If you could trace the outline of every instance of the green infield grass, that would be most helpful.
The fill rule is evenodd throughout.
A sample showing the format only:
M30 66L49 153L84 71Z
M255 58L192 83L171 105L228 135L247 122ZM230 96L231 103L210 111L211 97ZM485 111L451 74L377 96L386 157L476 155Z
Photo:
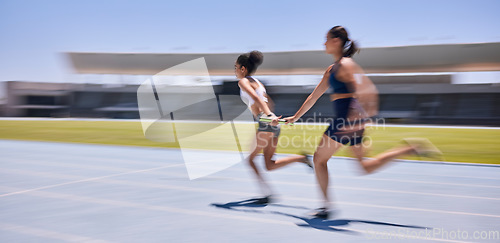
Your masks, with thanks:
M147 139L144 135L140 122L120 121L38 120L1 120L0 125L0 139L26 140L116 145L161 147L178 148L180 144L173 142L157 142ZM387 127L372 127L367 130L366 135L372 144L366 156L370 157L394 146L401 144L401 139L407 137L424 137L429 139L443 152L445 161L476 163L500 164L500 129L429 128L407 127ZM195 123L184 123L180 122L176 124L176 134L197 134L196 140L192 140L184 147L200 149L233 150L235 138L230 125L226 124L227 127L216 129L219 124ZM318 125L297 124L293 126L283 125L277 151L279 153L298 153L303 150L313 153L326 126ZM252 137L252 129L247 129L254 124L235 124L239 137L247 139ZM347 149L343 149L335 156L350 156ZM407 159L418 159L412 156ZM208 131L202 134L198 131Z

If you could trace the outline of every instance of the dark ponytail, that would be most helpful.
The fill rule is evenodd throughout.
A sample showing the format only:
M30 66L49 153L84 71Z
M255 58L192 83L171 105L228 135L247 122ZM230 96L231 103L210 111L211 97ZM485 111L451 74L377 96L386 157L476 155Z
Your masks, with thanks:
M329 34L331 38L340 38L343 42L344 51L343 52L343 57L351 57L356 53L359 51L357 43L354 41L350 40L347 32L345 28L341 26L336 26L331 29L330 28Z
M349 40L348 39L349 45L348 43L348 48L344 49L344 57L352 57L355 53L359 52L359 50L357 46L357 42ZM343 46L346 47L346 45Z
M256 71L258 66L262 64L263 60L263 54L259 51L253 51L248 53L242 54L238 57L237 62L239 65L244 66L247 70L247 75L251 75L252 74Z

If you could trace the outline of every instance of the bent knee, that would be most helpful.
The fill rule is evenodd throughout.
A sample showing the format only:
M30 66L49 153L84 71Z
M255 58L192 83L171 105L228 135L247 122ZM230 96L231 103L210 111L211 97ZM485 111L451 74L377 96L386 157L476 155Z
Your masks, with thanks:
M265 166L266 171L270 171L274 168L273 167L267 164Z
M323 158L319 156L316 155L316 152L313 157L313 162L315 166L318 165L323 165L327 163L329 159L330 158Z
M265 159L265 169L268 171L270 171L274 169L275 161L274 161L270 159Z

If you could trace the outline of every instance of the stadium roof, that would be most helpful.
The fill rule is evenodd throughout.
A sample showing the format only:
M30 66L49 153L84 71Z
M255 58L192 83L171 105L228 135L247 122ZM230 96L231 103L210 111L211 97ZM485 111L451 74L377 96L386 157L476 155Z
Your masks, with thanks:
M390 47L364 48L354 57L367 73L407 73L440 72L487 71L500 71L500 42L494 43L454 44L410 46ZM68 52L67 54L76 73L87 74L122 74L153 75L167 68L201 57L205 58L210 75L234 75L234 62L240 53L224 53L220 54L208 53L188 53L184 54L172 53L94 53ZM322 74L327 66L332 63L332 57L321 51L297 51L293 52L264 52L264 61L258 70L258 75L287 75Z

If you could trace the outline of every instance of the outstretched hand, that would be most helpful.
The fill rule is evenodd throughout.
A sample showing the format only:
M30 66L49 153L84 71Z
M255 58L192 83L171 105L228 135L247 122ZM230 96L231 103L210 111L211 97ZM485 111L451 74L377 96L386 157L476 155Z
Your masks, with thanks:
M286 122L285 124L295 123L296 119L294 116L292 116L288 117L284 118L284 119Z

